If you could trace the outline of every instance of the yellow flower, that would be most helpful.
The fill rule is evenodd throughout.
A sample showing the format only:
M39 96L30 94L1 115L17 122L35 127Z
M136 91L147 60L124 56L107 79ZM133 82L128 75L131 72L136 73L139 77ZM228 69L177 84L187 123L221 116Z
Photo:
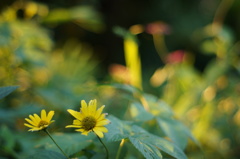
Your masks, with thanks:
M67 110L72 116L76 118L77 119L73 120L73 125L69 125L65 127L68 128L79 128L75 130L79 132L80 132L84 135L88 135L88 133L92 131L101 138L103 138L103 133L107 133L108 131L109 130L105 127L103 127L111 122L105 118L106 114L102 112L105 106L104 105L97 109L97 102L95 98L95 100L91 100L87 106L87 104L84 99L81 101L81 105L80 112L69 109Z
M41 112L41 116L40 118L37 114L31 115L29 115L29 119L27 118L24 119L29 123L24 123L24 125L32 129L27 130L29 131L39 131L45 129L53 122L55 121L53 120L51 120L54 114L54 111L50 111L47 116L45 109L44 111L44 108Z

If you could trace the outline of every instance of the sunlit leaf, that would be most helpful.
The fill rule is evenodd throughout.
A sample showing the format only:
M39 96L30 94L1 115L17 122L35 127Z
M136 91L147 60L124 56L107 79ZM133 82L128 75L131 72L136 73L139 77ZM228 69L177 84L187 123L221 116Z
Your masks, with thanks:
M133 103L132 103L130 107L130 112L132 116L133 120L138 121L147 121L153 119L154 116L150 113L145 110L143 106L139 103L135 103L137 102Z
M168 117L173 115L173 112L169 105L163 101L158 99L158 98L152 95L148 94L144 94L144 96L148 103L150 111L154 116L160 115L162 116L166 116Z
M100 13L98 13L95 9L90 6L75 6L77 7L69 8L70 9L60 8L51 10L49 14L44 20L43 22L48 23L54 23L56 24L65 22L69 21L73 21L77 24L83 28L87 29L91 31L98 32L103 30L104 26L101 19Z
M216 53L217 49L215 41L211 39L206 39L208 40L205 40L202 44L201 48L203 52L208 54L212 54Z
M62 9L64 8L60 9L55 9L51 10L49 14L44 20L44 22L59 23L64 22L70 20L71 20L70 12L66 9Z
M207 85L210 85L226 72L229 66L227 63L227 61L214 61L210 63L209 63L205 70L205 77Z

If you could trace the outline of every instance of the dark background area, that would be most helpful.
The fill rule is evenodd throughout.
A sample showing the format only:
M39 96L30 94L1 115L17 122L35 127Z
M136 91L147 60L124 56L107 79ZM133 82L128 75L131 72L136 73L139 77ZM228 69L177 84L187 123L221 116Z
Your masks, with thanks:
M47 4L51 10L51 8L70 8L79 5L88 5L92 6L101 14L105 28L102 32L96 33L86 30L71 22L66 22L51 29L53 39L61 46L68 38L75 38L81 41L83 41L91 45L94 49L96 54L101 61L103 67L107 70L108 66L113 63L117 63L124 64L124 60L122 38L113 33L113 28L119 26L127 29L133 25L137 24L141 24L145 26L156 21L161 21L167 24L171 29L171 33L165 36L166 44L170 53L171 52L177 50L183 50L190 51L195 57L195 65L198 70L202 71L208 62L213 57L210 55L205 55L198 49L198 41L194 41L192 37L193 32L200 28L212 23L216 10L220 2L219 0L210 0L212 1L202 0L193 1L191 0L181 0L177 1L173 0L111 0L95 0L87 1L83 0L65 1L67 0L53 1L39 0L35 2ZM138 36L140 44L140 52L143 65L145 69L153 70L162 65L162 61L159 60L158 55L154 47L151 35L145 32ZM239 27L240 23L238 19L240 18L239 13L239 2L236 0L233 6L226 15L225 23L234 33L236 40L239 36ZM5 1L1 3L2 9L16 1Z

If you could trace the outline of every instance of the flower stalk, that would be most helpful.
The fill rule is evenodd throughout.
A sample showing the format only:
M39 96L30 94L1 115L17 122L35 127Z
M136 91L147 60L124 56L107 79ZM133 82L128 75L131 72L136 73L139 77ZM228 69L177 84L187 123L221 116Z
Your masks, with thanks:
M104 147L106 151L106 159L109 159L109 154L108 150L106 146L98 135L95 133L97 137L101 143Z
M119 159L121 152L123 146L125 142L125 139L122 139L117 152L116 159Z
M62 153L67 159L70 159L66 154L61 148L55 141L48 131L47 129L43 129L44 133L45 131L46 133L51 139L54 143L59 149Z

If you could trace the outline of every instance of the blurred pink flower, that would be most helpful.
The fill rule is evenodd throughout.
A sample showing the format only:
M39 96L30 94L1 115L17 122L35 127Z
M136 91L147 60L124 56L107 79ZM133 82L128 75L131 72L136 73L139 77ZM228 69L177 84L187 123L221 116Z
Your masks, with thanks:
M150 34L169 34L171 31L170 26L165 23L160 21L156 21L156 22L149 23L146 27L146 32Z
M184 54L184 50L176 50L176 51L169 53L166 58L166 62L169 63L179 63L183 62L185 53Z

